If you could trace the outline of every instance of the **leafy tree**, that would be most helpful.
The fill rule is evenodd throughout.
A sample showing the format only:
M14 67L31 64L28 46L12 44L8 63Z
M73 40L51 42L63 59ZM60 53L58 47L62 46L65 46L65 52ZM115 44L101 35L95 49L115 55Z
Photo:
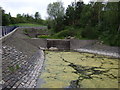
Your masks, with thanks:
M63 17L64 15L64 10L63 3L61 2L55 2L51 4L52 3L50 3L47 8L47 12L50 18L55 20L60 17Z
M43 22L39 13L40 12L36 12L34 16L35 17L35 21L40 24L42 24L42 22Z
M36 20L41 19L39 12L36 12L34 16Z
M83 2L79 2L75 3L74 2L70 5L68 5L68 8L66 10L65 23L66 21L67 25L74 25L72 26L76 25L80 25L81 13L84 5Z
M74 25L75 23L75 4L73 2L72 5L68 5L67 9L66 9L65 22L66 25Z
M49 16L50 19L49 20L52 20L53 23L51 27L53 28L54 32L58 32L62 30L64 26L63 24L64 16L64 10L63 3L61 2L55 2L51 4L52 3L50 3L47 8L47 12ZM49 22L50 22L51 21L49 21Z
M118 17L119 13L118 10L119 12L119 3L117 2L108 2L105 7L105 9L102 17L101 32L100 30L101 34L100 39L104 41L104 43L111 45L115 45L120 46L119 35L120 37L120 32L118 28L119 28L119 15Z

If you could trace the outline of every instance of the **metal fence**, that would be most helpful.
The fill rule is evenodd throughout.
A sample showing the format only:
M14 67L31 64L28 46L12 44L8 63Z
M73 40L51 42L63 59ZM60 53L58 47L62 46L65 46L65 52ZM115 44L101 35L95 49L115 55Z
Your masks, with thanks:
M1 35L0 36L2 37L13 31L14 29L18 27L19 26L2 26L1 29L1 34L0 32Z
M20 28L28 28L41 29L47 29L47 26L34 27L30 26L32 27L23 26L19 26L21 27L17 26L0 26L0 38L6 35L11 32L16 28L19 27Z

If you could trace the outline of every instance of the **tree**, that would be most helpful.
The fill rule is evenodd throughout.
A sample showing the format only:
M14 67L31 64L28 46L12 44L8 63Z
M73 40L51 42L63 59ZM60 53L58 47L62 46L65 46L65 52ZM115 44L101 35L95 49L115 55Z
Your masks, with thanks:
M10 15L5 13L5 9L4 11L1 7L2 15L2 26L5 26L10 24L10 18L11 16Z
M49 20L52 20L53 24L52 22L52 26L51 26L54 31L54 32L58 32L62 30L64 27L63 23L64 17L64 10L63 3L61 2L55 2L51 4L52 3L50 3L47 8L47 12L49 16L50 19ZM51 21L49 21L49 22L50 22Z
M39 12L36 12L34 16L35 18L35 22L40 23L38 24L42 24L42 20L40 15Z
M77 1L79 2L74 2L70 5L68 5L68 8L66 10L65 23L66 21L67 25L71 25L76 26L74 25L78 26L79 25L80 26L81 13L84 6L83 2Z
M63 3L61 2L55 2L52 4L50 3L47 8L47 12L50 18L55 20L60 17L63 17L64 15L64 10Z
M39 12L36 12L34 16L36 20L41 19Z
M67 9L66 9L65 22L66 25L74 25L75 23L75 7L73 2L72 5L68 5Z
M111 45L115 45L120 46L120 40L119 39L120 35L120 31L118 31L119 25L119 15L118 17L119 13L119 3L117 2L108 2L105 7L105 9L102 16L101 28L100 26L101 30L100 29L101 34L100 39L104 41L104 43Z

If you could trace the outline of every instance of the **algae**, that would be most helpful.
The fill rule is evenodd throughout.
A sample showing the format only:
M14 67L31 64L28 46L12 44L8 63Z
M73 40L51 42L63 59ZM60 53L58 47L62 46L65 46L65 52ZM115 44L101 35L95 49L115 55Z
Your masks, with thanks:
M72 52L49 51L45 51L46 56L44 69L42 73L41 74L40 78L44 80L44 84L43 82L40 86L42 88L79 88L118 88L118 59L114 59L114 58L107 57L100 55L86 53Z

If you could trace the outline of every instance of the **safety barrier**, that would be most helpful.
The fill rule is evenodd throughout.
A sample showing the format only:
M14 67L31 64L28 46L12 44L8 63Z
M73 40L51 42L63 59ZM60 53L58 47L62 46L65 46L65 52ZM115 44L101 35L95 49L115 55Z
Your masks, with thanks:
M1 34L2 38L4 36L11 32L16 28L19 26L2 26L2 33L1 31L2 35Z

